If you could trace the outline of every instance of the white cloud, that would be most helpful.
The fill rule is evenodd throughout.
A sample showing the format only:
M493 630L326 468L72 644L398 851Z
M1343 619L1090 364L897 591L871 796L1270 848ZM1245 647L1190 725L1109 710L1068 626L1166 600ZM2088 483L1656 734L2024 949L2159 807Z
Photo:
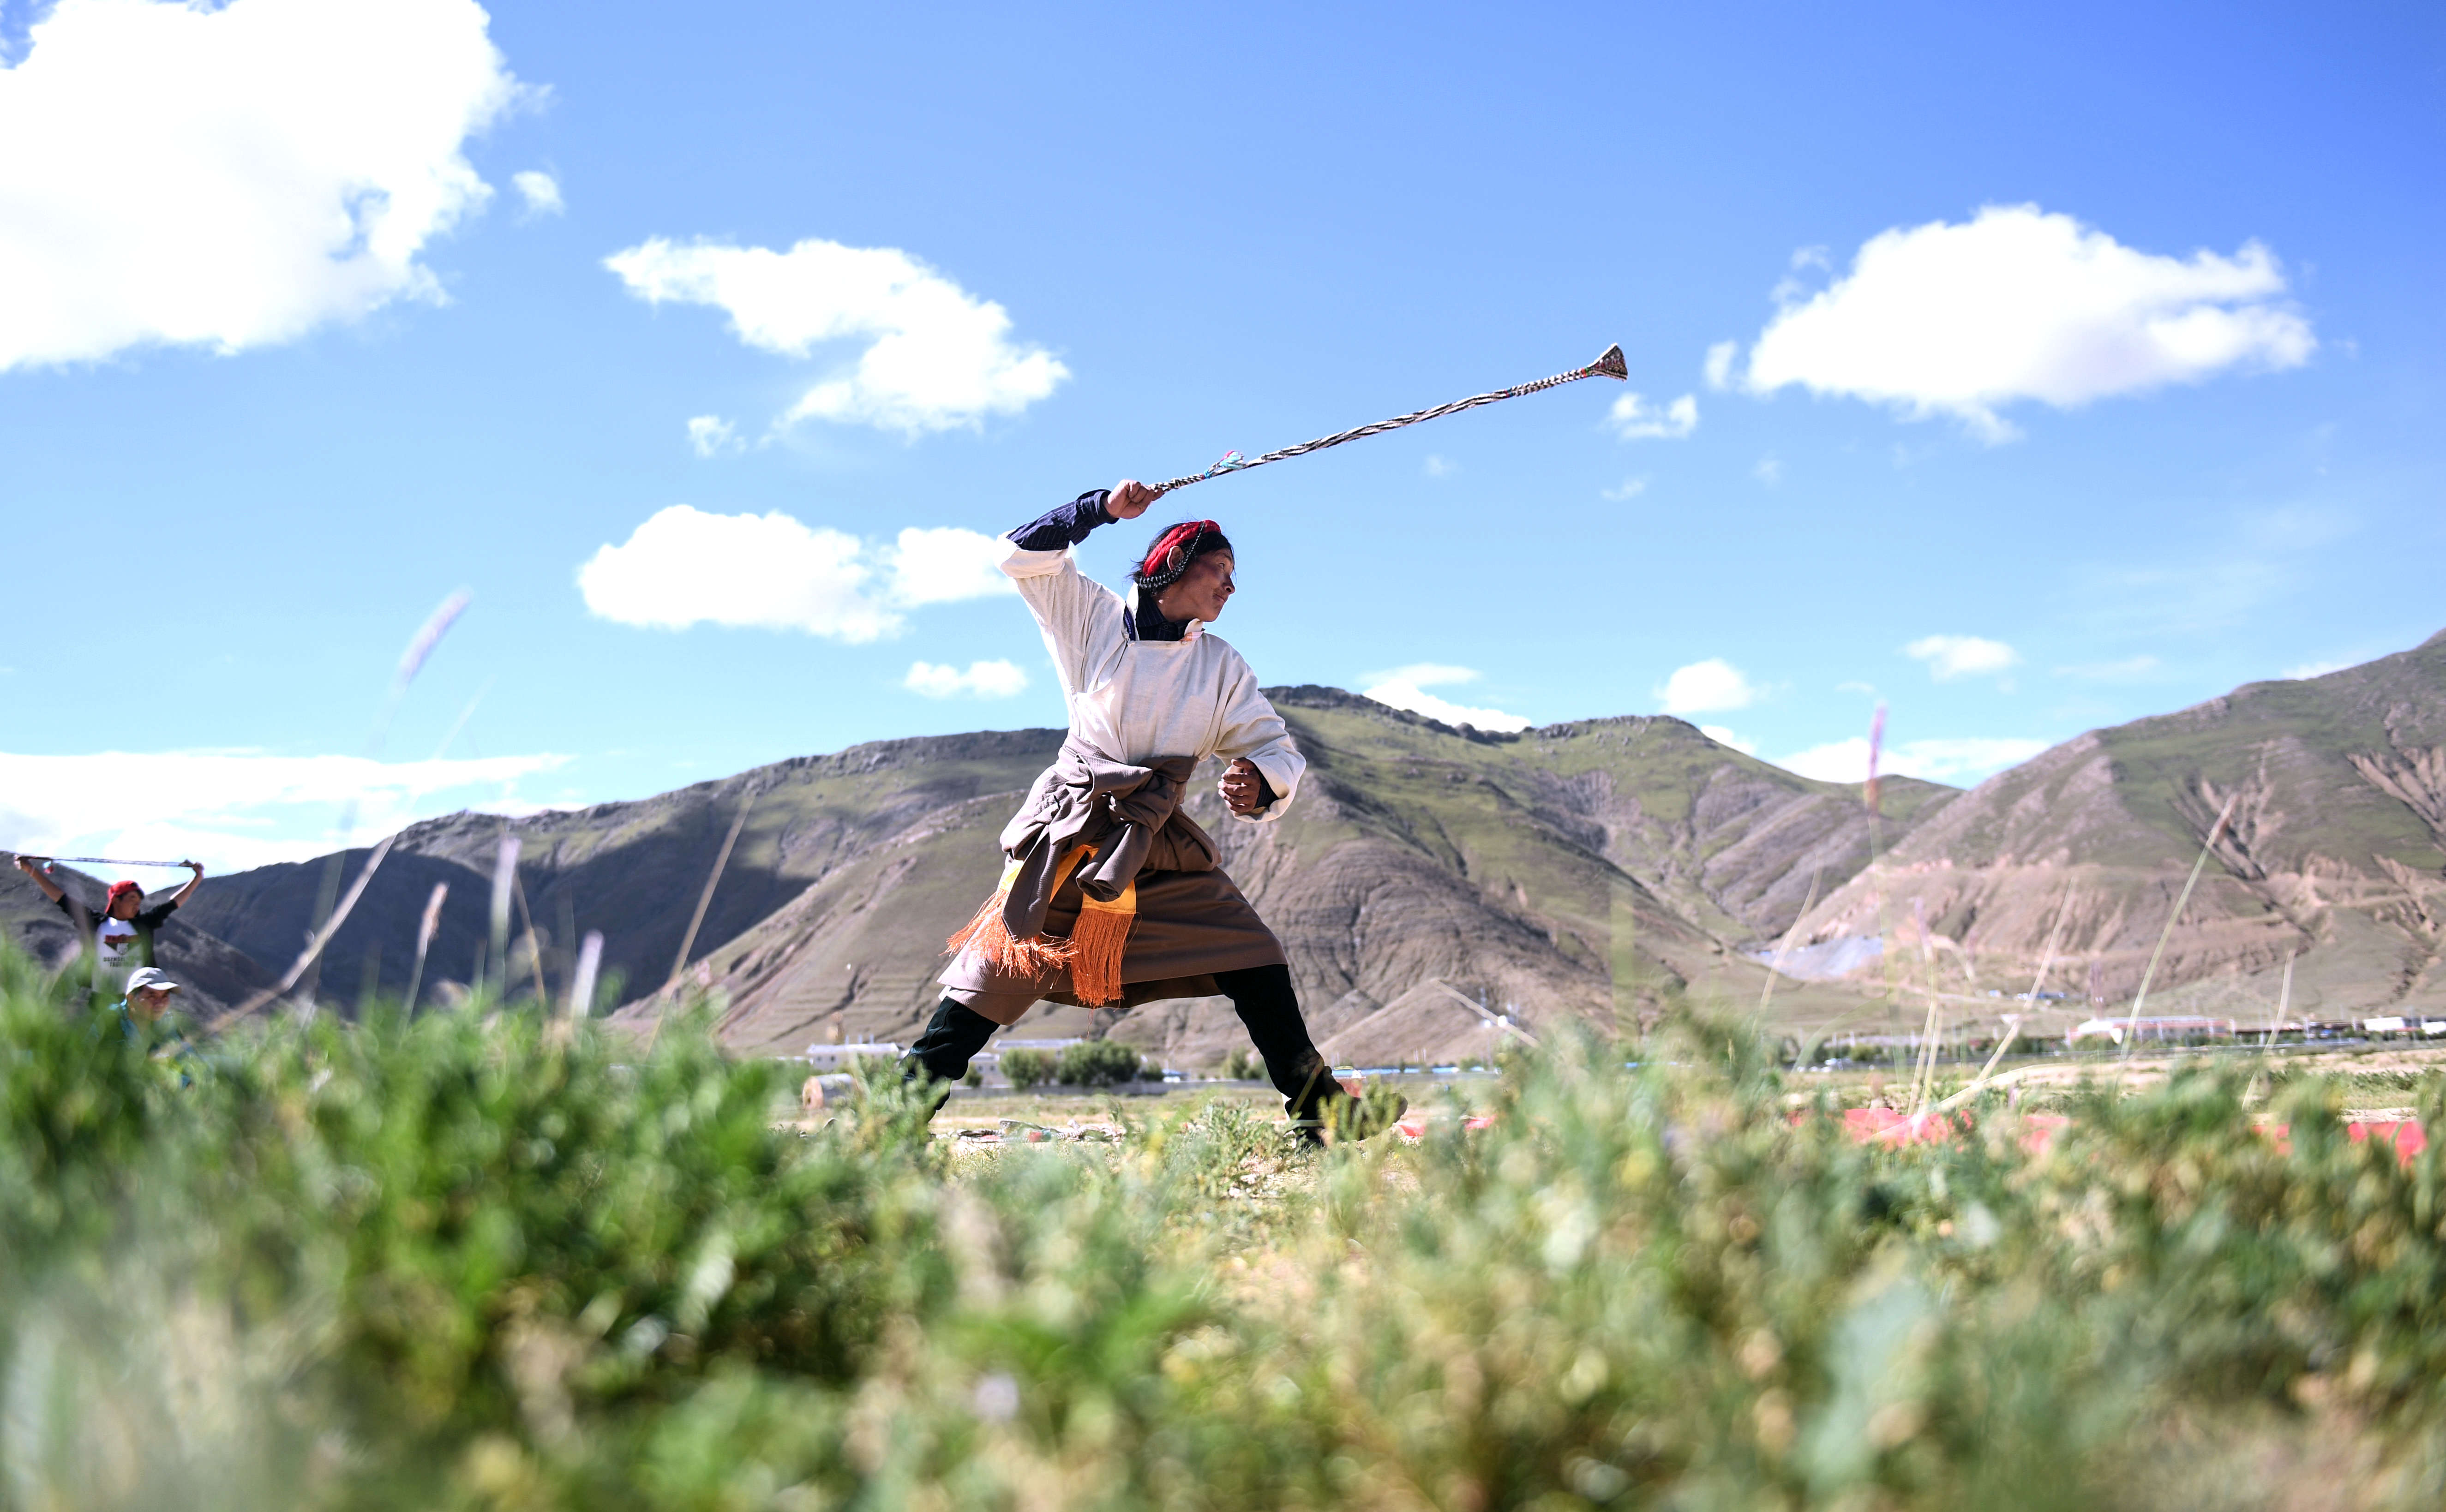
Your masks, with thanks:
M1965 676L1978 676L2004 672L2021 663L2020 654L2007 644L1974 636L1938 634L1919 639L1903 647L1904 654L1929 664L1933 680L1943 681Z
M1722 725L1701 725L1700 729L1702 734L1711 740L1744 754L1755 756L1758 749L1758 742L1741 737L1729 728Z
M1908 776L1958 785L1969 784L2026 760L2048 748L2050 741L2012 737L1955 737L1914 740L1886 747L1880 755L1880 775ZM1866 780L1870 743L1865 737L1854 737L1808 749L1775 762L1799 775L1820 780L1852 783Z
M1437 454L1430 454L1423 459L1422 474L1429 478L1440 478L1453 475L1459 470L1457 464Z
M1770 454L1761 457L1753 467L1752 476L1765 486L1772 487L1778 485L1783 476L1783 464L1776 456Z
M980 698L1005 698L1018 695L1029 685L1025 670L1006 660L972 662L965 672L948 664L937 664L920 661L913 663L902 683L908 689L928 698L944 699L964 693Z
M733 332L748 346L802 360L822 345L845 341L863 344L856 360L809 390L782 419L784 424L810 418L870 425L909 434L978 426L986 416L1014 414L1048 395L1069 373L1045 349L1010 341L1010 318L999 304L978 299L905 252L888 248L860 249L811 237L783 252L694 242L684 246L657 236L604 260L634 294L654 304L668 302L714 306L728 312Z
M1649 479L1644 476L1626 478L1622 484L1615 488L1601 490L1601 497L1612 502L1627 502L1642 495L1648 486Z
M2194 383L2230 368L2281 369L2305 363L2317 344L2307 321L2279 301L2287 287L2277 259L2262 244L2248 242L2230 258L2201 250L2187 260L2137 252L2071 217L2025 206L1986 207L1966 225L1939 222L1881 233L1860 248L1849 273L1804 301L1792 289L1751 350L1745 385L1761 395L1790 384L1891 405L1914 419L1951 414L1991 442L2018 434L1997 411L2016 401L2035 401L2062 408L2178 383Z
M2343 661L2315 660L2280 672L2280 678L2286 680L2307 680L2322 677L2346 668L2357 663Z
M96 360L147 344L200 345L224 353L292 340L325 323L357 318L401 296L441 302L441 285L417 257L428 242L483 206L491 192L461 153L464 144L523 94L487 36L487 14L471 0L235 0L214 7L133 0L62 0L31 27L26 55L0 74L0 368Z
M894 545L876 551L877 560L891 574L890 595L896 605L914 607L1017 592L1015 585L998 567L1008 545L1003 538L960 528L903 528Z
M1418 663L1365 675L1364 696L1388 706L1411 712L1453 725L1467 724L1478 730L1512 733L1530 728L1530 719L1496 709L1460 705L1422 690L1428 686L1457 684L1476 681L1480 675L1476 669L1441 663Z
M511 181L523 199L525 215L530 218L562 215L565 211L565 203L557 180L548 172L531 170L515 173Z
M623 545L605 544L578 570L578 583L589 610L604 619L642 627L682 629L697 624L800 630L856 644L877 640L902 627L904 608L1013 591L1008 580L989 567L1002 549L997 539L956 528L904 529L895 542L879 546L825 527L810 527L784 513L721 515L675 504L648 518Z
M1707 387L1716 391L1722 391L1730 387L1733 365L1739 353L1739 344L1731 340L1711 345L1707 350L1703 364L1703 377Z
M517 797L517 780L558 768L570 758L555 754L398 762L338 755L291 756L243 749L40 756L0 753L0 793L8 793L8 808L0 812L0 848L44 854L93 853L164 860L197 859L217 872L326 853L345 842L330 829L341 809L353 805L358 818L348 844L392 831L419 819L472 808L487 812L534 808ZM148 887L179 880L176 873L131 872Z
M1663 686L1653 690L1662 712L1674 716L1744 708L1758 700L1761 692L1737 668L1718 657L1676 668Z
M734 454L743 449L744 442L739 437L735 423L716 416L707 415L690 418L686 424L691 447L701 458Z
M1607 418L1619 436L1626 439L1679 439L1693 434L1699 419L1695 395L1684 395L1661 410L1650 405L1638 393L1625 393L1615 400Z
M639 626L680 629L698 623L800 630L855 643L871 641L899 629L901 617L867 591L875 571L860 539L827 528L811 528L779 511L762 516L712 514L676 504L643 521L622 546L605 545L579 569L578 582L589 611L609 620Z

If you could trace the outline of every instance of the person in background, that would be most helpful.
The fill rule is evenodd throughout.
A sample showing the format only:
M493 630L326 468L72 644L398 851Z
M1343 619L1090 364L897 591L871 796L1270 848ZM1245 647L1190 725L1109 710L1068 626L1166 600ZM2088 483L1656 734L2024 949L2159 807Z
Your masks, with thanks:
M203 877L203 866L192 860L180 863L192 872L190 880L166 901L146 909L144 889L130 880L111 884L103 909L99 916L74 899L47 874L47 858L20 855L16 865L71 922L83 944L94 952L92 987L98 1002L117 999L136 969L157 965L153 937L174 911L192 896Z
M182 1018L172 1011L172 997L182 989L161 969L142 965L129 974L125 995L115 1006L123 1036L143 1045L152 1055L183 1055L190 1048Z

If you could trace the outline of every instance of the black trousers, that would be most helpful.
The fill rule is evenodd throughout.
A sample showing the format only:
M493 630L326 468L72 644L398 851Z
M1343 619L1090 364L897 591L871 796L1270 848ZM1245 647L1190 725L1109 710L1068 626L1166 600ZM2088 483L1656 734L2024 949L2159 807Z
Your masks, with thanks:
M1312 1044L1300 1012L1288 966L1276 964L1214 974L1218 989L1231 999L1291 1118L1303 1120L1316 1119L1329 1101L1348 1096ZM904 1074L912 1080L923 1073L946 1083L958 1081L999 1025L947 997L903 1062Z

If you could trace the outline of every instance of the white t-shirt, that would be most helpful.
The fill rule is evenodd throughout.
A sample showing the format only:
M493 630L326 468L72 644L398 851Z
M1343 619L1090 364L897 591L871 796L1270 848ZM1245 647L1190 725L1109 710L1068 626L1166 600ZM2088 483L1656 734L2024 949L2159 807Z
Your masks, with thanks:
M126 978L141 963L138 930L132 923L105 916L98 925L96 935L98 984L123 992Z

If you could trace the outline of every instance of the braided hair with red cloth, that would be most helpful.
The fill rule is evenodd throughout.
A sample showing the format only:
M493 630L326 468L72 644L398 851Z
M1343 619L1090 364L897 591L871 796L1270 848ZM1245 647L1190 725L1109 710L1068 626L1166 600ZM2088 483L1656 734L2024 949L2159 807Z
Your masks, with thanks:
M1161 589L1179 580L1197 557L1215 551L1232 551L1232 547L1217 522L1210 519L1183 521L1160 532L1132 575L1132 580L1145 589Z

